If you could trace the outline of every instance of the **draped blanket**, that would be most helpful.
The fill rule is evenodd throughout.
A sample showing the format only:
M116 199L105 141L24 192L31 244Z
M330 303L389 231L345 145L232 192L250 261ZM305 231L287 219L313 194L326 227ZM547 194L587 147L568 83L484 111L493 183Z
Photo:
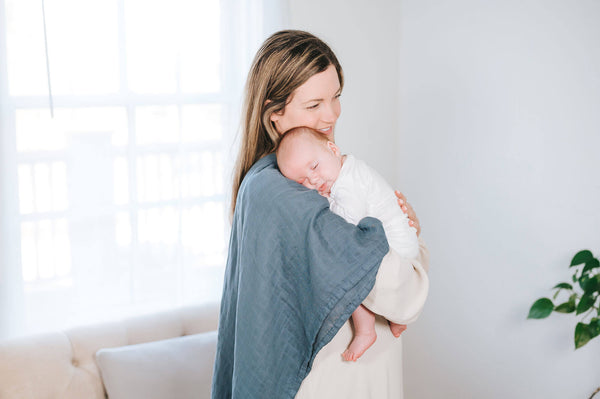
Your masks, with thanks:
M240 188L233 220L220 314L217 353L214 370L212 398L261 399L294 398L303 380L310 370L315 356L322 347L328 343L372 289L381 260L389 248L381 223L377 219L365 218L357 226L348 223L330 211L327 199L282 176L277 168L275 155L271 154L258 161L247 174Z

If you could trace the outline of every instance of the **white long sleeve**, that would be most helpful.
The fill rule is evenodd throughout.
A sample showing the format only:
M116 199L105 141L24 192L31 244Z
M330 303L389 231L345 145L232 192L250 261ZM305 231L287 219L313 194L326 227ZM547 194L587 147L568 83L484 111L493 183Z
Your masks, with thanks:
M396 251L399 256L406 258L413 258L418 255L419 247L415 228L410 227L408 217L399 207L393 190L380 174L364 162L348 154L338 177L331 189L329 200L331 210L353 224L357 224L363 218L367 216L375 217L381 221L390 247Z

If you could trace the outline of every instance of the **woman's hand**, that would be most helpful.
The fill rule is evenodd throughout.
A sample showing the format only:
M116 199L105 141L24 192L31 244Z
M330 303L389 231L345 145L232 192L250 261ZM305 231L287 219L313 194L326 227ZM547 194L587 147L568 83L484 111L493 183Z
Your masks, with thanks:
M407 201L404 195L400 192L396 190L395 194L398 199L398 203L404 213L406 213L409 219L409 225L416 228L417 232L417 236L419 236L421 231L419 220L416 215L411 205Z

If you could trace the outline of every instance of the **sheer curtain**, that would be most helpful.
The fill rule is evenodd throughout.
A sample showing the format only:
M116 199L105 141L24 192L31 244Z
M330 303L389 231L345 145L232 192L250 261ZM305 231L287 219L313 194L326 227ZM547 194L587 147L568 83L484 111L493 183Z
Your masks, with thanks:
M0 97L1 101L0 226L0 337L38 333L220 298L229 231L228 212L230 172L235 153L234 138L237 130L242 86L253 54L263 38L286 23L288 7L284 1L184 0L165 1L147 0L45 0L44 15L40 0L0 0ZM44 19L46 24L47 48L44 39ZM51 87L53 112L48 94Z

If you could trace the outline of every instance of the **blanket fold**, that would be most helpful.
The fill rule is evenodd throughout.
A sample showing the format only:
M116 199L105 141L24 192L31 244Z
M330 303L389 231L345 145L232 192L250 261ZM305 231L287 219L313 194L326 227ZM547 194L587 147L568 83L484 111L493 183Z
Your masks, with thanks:
M381 260L389 249L381 223L377 219L365 218L356 227L329 211L329 202L314 190L309 190L281 175L277 168L275 156L271 154L258 161L247 174L240 188L233 220L220 314L219 334L212 389L212 399L293 398L311 368L314 358L320 349L328 343L372 289Z

